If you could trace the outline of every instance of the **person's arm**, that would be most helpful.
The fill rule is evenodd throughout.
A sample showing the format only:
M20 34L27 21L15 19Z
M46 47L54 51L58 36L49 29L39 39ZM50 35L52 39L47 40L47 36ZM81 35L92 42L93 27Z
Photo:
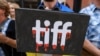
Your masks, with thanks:
M14 48L17 48L17 45L16 40L10 38L0 33L0 43L6 44Z
M96 47L87 39L85 39L83 46L84 49L90 53L96 56L100 56L100 50Z

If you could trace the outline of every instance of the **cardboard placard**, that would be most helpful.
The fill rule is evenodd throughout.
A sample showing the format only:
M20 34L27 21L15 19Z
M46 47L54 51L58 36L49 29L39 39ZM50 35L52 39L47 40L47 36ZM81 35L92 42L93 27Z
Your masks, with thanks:
M18 51L23 52L30 52L39 53L56 54L63 54L76 55L80 55L80 54L82 47L85 36L85 35L87 28L89 20L89 16L80 14L72 13L66 13L68 12L64 13L62 12L47 11L31 9L17 9L16 12L16 31L17 43L17 47Z

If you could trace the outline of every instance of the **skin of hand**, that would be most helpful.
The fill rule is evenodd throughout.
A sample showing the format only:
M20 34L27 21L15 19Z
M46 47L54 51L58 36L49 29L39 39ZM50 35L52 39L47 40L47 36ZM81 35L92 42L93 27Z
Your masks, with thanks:
M1 33L0 34L0 43L6 43L8 40L6 36Z
M0 43L6 44L14 48L17 48L17 45L16 40L10 38L6 36L1 33L0 34Z

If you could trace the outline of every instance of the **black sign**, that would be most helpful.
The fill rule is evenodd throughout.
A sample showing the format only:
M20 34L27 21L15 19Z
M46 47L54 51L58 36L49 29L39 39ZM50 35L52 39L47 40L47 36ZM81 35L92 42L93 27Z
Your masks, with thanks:
M18 51L23 52L30 52L39 53L56 54L63 54L76 55L80 55L80 54L82 47L85 36L85 35L87 28L89 20L89 16L85 15L76 14L72 13L55 12L51 11L46 11L31 9L17 9L16 12L16 29L17 45L18 43L17 47Z

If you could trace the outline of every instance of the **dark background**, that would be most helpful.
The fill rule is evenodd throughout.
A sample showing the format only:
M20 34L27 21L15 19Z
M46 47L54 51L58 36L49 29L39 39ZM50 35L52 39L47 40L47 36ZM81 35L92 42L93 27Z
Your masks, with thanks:
M41 0L6 0L9 2L15 2L19 4L22 8L38 8L36 7L40 4ZM82 2L82 0L74 0L72 1L73 5L73 11L75 12L79 12L81 8Z

